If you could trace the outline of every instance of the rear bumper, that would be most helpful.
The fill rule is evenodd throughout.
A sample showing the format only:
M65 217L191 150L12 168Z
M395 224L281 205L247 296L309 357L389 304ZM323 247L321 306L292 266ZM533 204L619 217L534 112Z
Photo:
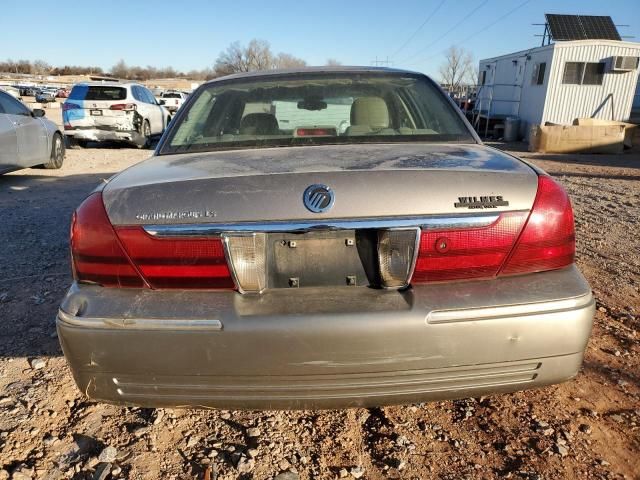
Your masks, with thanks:
M557 271L490 281L418 286L405 292L353 288L274 291L256 297L230 292L145 291L74 285L63 302L57 321L61 344L79 388L90 397L108 402L154 406L198 406L259 409L286 408L329 408L406 403L474 396L530 388L561 382L577 375L592 324L595 304L587 283L575 267Z
M141 137L140 133L136 129L128 130L124 130L104 127L106 128L77 128L70 130L65 130L65 134L79 140L94 141L98 142L103 141L119 141L136 142L140 141Z

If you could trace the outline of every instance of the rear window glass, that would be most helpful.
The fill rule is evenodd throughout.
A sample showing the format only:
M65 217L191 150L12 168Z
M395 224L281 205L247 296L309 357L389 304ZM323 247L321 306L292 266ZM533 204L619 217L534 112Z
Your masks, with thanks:
M173 153L190 151L209 151L224 148L252 148L295 145L431 141L429 142L475 142L460 115L436 86L423 75L379 72L320 72L282 75L214 82L200 89L184 114L172 125L167 141L161 148L161 153Z
M162 95L162 98L181 98L181 95L178 93L166 93Z
M73 88L69 96L70 99L77 100L89 100L102 101L121 100L125 100L127 96L126 88L113 86L98 86L76 85Z

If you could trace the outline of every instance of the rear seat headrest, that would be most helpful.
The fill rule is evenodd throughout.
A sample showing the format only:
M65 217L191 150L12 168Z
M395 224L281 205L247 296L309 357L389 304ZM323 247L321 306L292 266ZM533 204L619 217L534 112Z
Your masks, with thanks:
M279 126L275 115L268 113L251 113L242 118L240 125L240 134L253 135L275 135L279 133Z
M381 97L360 97L355 99L351 107L351 125L366 125L374 129L389 128L389 112L386 102Z

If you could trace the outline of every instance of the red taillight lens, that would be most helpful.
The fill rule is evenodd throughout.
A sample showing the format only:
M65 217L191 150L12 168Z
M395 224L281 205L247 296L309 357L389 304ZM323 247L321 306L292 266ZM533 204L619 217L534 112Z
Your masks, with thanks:
M212 289L235 288L225 257L224 247L221 239L158 239L147 234L141 226L113 227L108 218L100 193L95 193L86 199L74 214L71 229L71 244L73 269L76 280L95 283L108 287L194 288Z
M158 239L146 233L142 227L116 227L117 233L131 259L152 288L174 288L231 289L235 288L226 260L222 240L217 238L207 239Z
M527 216L526 212L510 212L501 214L494 223L486 227L457 230L442 230L436 231L422 230L419 251L412 280L416 283L424 282L492 277L496 275L513 246Z
M94 193L83 202L74 214L71 227L71 248L73 269L76 280L97 283L104 286L133 287L144 287L144 282L129 261L120 244L106 213L100 193Z
M496 277L494 276L538 272L561 268L573 264L575 252L575 239L573 214L569 198L563 188L548 176L539 176L537 194L531 212L503 212L493 224L485 227L456 230L422 231L419 250L412 282L419 283L438 281Z
M62 106L62 110L65 111L76 109L80 109L83 108L79 105L74 103L69 102L65 102Z
M110 106L110 110L116 110L123 111L121 110L128 111L132 111L137 109L137 108L136 104L130 103L128 104L114 104Z
M573 264L575 255L575 236L573 212L569 197L563 188L549 176L539 176L538 190L532 211L514 250L500 273L505 275L558 269Z

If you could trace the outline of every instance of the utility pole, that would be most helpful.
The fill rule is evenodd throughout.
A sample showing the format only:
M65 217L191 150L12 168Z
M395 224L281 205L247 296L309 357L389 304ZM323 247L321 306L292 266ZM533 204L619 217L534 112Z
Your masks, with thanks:
M379 60L377 55L374 61L373 59L370 63L374 66L383 66L388 67L392 65L392 62L390 61L388 56L387 55L386 60L381 59Z

